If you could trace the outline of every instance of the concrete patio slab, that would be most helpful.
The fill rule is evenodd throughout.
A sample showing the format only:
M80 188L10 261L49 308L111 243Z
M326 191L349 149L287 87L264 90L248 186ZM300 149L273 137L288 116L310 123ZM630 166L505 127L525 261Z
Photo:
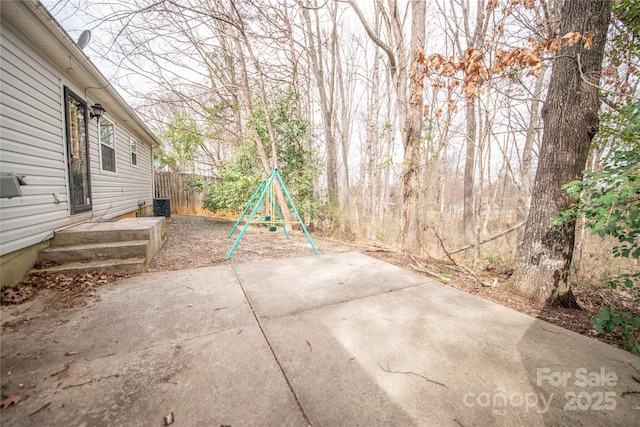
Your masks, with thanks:
M356 299L426 283L429 279L356 252L348 252L318 256L294 258L285 263L268 261L234 265L234 269L240 281L251 295L251 299L257 311L264 317L282 316L311 309Z
M11 371L10 386L25 385L25 389L16 391L30 396L0 416L3 426L45 425L60 426L161 426L165 415L173 412L176 426L265 425L305 425L284 378L229 267L217 267L139 275L101 289L101 301L61 319L43 319L2 335L2 369L5 376Z
M0 414L2 426L41 425L162 425L162 417L173 411L176 426L305 426L308 420L313 426L481 426L496 425L631 426L640 419L640 394L628 392L640 391L640 357L492 303L358 253L346 253L144 274L100 288L101 300L84 309L40 317L2 335L3 393L18 393L29 397Z
M640 383L632 378L640 376L633 366L640 368L640 359L626 352L363 255L358 252L295 260L287 264L254 263L234 267L249 299L261 319L269 341L279 358L310 420L319 425L409 425L408 418L416 425L460 426L517 425L635 425L640 418L640 396L626 392L640 389Z

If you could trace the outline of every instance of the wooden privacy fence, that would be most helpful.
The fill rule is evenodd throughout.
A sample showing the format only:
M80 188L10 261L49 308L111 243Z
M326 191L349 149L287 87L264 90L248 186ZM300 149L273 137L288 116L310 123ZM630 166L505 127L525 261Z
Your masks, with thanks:
M205 196L205 192L197 192L193 187L188 184L196 178L212 183L218 182L218 178L202 176L196 176L191 174L168 172L154 172L155 189L155 193L154 197L160 199L170 199L171 214L209 215L211 212L203 208L203 203Z

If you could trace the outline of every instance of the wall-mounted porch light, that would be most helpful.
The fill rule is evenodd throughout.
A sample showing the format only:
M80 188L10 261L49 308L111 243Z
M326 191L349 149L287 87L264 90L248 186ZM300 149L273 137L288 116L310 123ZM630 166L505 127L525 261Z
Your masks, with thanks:
M106 110L103 108L101 104L97 103L92 106L91 107L92 111L90 114L91 119L92 118L96 118L98 122L100 118L103 115Z

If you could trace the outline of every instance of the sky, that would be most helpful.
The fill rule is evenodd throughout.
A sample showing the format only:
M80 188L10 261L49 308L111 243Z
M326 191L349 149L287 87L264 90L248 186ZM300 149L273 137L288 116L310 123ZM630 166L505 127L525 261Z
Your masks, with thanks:
M111 35L95 23L95 20L84 12L83 7L99 8L104 7L102 3L89 0L40 0L53 16L69 35L71 39L77 42L80 36L85 29L91 31L91 38L84 52L91 60L101 72L116 88L119 93L124 96L128 94L125 88L119 86L116 77L118 71L117 67L111 62L101 57L97 52L94 47L100 39L107 40L111 40Z

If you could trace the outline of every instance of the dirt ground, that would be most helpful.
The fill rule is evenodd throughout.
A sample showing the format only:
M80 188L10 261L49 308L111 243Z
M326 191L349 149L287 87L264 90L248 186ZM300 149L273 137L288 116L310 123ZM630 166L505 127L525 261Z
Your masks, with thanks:
M175 215L167 219L167 238L164 245L155 256L148 267L147 271L160 271L202 267L221 264L229 262L242 263L259 260L305 256L315 254L304 232L287 229L291 239L287 239L281 227L271 233L266 226L262 227L252 226L248 228L229 261L226 257L243 226L237 228L232 237L228 237L234 225L234 221L222 218L195 216ZM325 253L352 251L354 246L344 243L336 242L313 235L312 239L320 252Z
M616 340L596 332L590 322L599 312L603 305L637 313L639 309L628 295L605 288L576 288L575 293L582 310L559 309L534 304L512 293L501 284L508 278L510 271L489 270L470 272L448 260L423 259L380 247L358 245L332 240L313 233L312 238L320 253L331 253L357 251L413 271L454 287L587 336L595 338L613 345L619 345ZM249 227L229 261L226 257L240 230L236 231L232 238L227 237L234 224L233 220L210 217L177 215L167 219L167 240L150 263L147 270L151 272L203 267L227 263L242 263L260 260L313 255L313 250L305 235L300 231L290 230L290 239L286 238L282 230L270 232L267 227ZM119 280L122 276L95 272L72 276L61 274L44 274L27 276L17 287L2 289L2 329L15 328L41 316L52 316L60 312L81 307L99 299L96 289L101 285Z

